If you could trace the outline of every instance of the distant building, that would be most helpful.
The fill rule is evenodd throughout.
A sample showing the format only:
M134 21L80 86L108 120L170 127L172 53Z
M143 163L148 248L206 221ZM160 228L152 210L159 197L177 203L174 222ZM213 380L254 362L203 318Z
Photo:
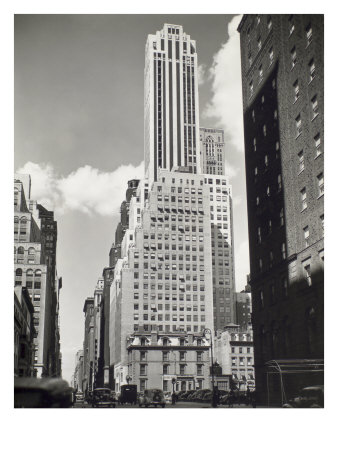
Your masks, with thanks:
M94 375L95 353L94 325L94 298L87 298L85 301L83 311L85 315L84 339L83 354L83 368L82 391L87 393L88 391L92 391L94 386Z
M34 308L30 298L28 288L17 285L14 289L14 375L16 376L31 377L35 375L34 370L34 346L33 342L35 331L33 321Z
M72 386L75 390L79 392L83 392L83 379L84 361L83 348L76 353L75 364L75 368L72 380L73 381Z
M220 129L208 128L204 128L200 127L199 131L200 135L200 152L201 170L203 174L225 175L225 153L224 130Z
M230 324L224 328L224 331L218 329L214 342L214 357L217 362L222 368L222 374L231 375L232 379L231 387L244 392L248 387L253 390L255 387L254 360L254 354L253 337L251 327L244 331L240 331L240 325Z
M290 359L323 359L324 352L324 187L324 16L304 14L298 15L244 15L239 25L241 53L247 196L250 254L250 264L253 311L252 318L255 348L257 390L263 402L267 398L266 375L266 363L271 360ZM290 396L307 383L323 384L323 374L311 379L304 373L300 376L289 377L285 388ZM271 386L270 401L280 396L280 387L277 382Z
M252 326L251 315L252 317L252 308L251 293L243 291L234 294L235 300L236 322L239 326L241 330L245 330Z
M14 254L15 286L23 286L27 288L34 307L34 326L36 333L34 340L34 364L36 376L61 376L61 361L59 323L59 291L63 283L58 277L56 271L56 254L57 226L53 212L47 210L30 198L30 175L15 174L14 185Z

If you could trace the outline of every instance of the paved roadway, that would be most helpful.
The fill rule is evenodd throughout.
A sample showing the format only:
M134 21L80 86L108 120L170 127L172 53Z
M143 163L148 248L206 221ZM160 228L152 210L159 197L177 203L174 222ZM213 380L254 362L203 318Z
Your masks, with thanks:
M166 408L172 409L173 408L211 408L211 405L206 403L186 402L179 402L174 405L170 404L166 404ZM116 404L116 408L130 408L149 409L154 409L153 405L148 408L143 407L141 408L137 405L120 405ZM85 402L83 403L75 403L74 408L91 408L91 406ZM239 405L234 405L234 408L252 408L252 406L248 406L243 404ZM217 408L219 409L228 408L228 406L223 405L219 405ZM159 407L155 409L161 409L163 408Z

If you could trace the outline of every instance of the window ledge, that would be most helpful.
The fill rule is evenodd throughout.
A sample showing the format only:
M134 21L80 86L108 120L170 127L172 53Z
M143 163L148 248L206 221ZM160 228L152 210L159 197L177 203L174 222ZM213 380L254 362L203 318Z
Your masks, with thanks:
M311 120L312 123L319 115L319 113L317 113Z
M307 207L306 207L302 209L301 212L301 213L307 210Z
M315 159L315 160L321 156L322 156L322 152L318 154L317 154L314 159Z
M324 193L321 194L316 198L319 199L324 196Z
M295 137L296 141L299 137L300 136L302 135L302 132L301 132Z
M303 172L304 172L305 168L302 169L302 170L298 172L298 176L299 175Z
M308 83L308 85L310 85L316 77L314 76Z
M294 100L293 105L296 104L297 100L298 102L299 97L298 97Z

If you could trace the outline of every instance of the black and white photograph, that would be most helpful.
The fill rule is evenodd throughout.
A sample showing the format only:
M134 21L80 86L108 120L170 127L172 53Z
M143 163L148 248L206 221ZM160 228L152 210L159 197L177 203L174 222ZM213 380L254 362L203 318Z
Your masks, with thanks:
M157 420L169 420L174 414L193 415L198 424L217 416L219 432L225 421L264 414L290 420L310 409L313 418L325 411L324 388L324 27L324 12L272 13L204 13L147 13L94 13L43 12L32 8L30 12L13 11L13 165L10 190L14 195L14 358L13 412L27 408L32 418L39 409L72 409L66 420L79 415L99 426L101 418L111 424L120 417L152 421L145 409ZM233 4L231 9L245 9Z

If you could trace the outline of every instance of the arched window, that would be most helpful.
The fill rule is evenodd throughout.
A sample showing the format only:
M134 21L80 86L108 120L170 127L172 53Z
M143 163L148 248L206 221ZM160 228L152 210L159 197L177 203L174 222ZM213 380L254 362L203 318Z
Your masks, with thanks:
M18 200L19 192L17 188L15 186L14 191L14 206L17 206L18 204Z
M17 270L16 268L15 275L15 286L23 284L22 283L22 269L18 268Z
M20 246L18 249L18 254L24 254L24 247Z
M38 268L35 272L35 277L41 277L41 270L39 269Z
M34 274L32 269L28 269L26 273L26 277L33 277L33 273Z
M19 223L19 219L16 215L14 218L14 223Z
M28 255L35 255L35 249L32 247L31 246L28 250Z

